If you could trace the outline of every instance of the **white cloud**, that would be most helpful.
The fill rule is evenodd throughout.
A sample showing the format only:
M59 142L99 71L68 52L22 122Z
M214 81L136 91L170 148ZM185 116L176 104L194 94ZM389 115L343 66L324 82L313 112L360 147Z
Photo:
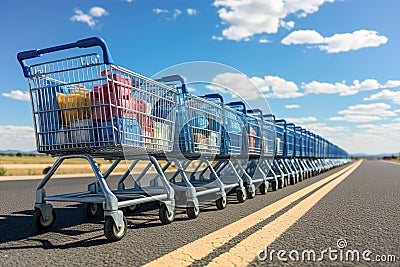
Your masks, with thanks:
M171 19L175 20L179 17L178 16L182 14L182 11L179 9L175 9L172 11L164 9L156 8L154 10L153 8L153 13L158 14L156 15L165 14L163 15L172 14L169 16L165 16L167 20L171 20Z
M175 9L173 13L173 19L176 20L179 15L182 14L182 11L178 9Z
M325 51L328 53L332 53L347 52L353 50L358 50L363 48L372 47L377 47L383 44L387 44L388 39L386 36L378 35L377 31L363 30L359 30L352 33L336 34L330 37L326 37L324 40L325 45L320 46L320 49Z
M30 101L30 96L29 92L24 92L20 90L12 90L11 92L7 93L3 93L2 96L13 99L24 101Z
M308 117L292 118L285 118L286 121L289 122L295 123L296 125L298 124L302 124L306 123L315 122L317 121L317 118L310 116Z
M358 50L363 48L372 47L377 47L383 44L387 44L388 39L386 36L380 35L375 31L367 30L358 30L351 33L347 33L335 34L329 37L324 37L320 34L314 30L300 30L292 32L287 36L281 40L281 43L287 45L298 44L317 45L315 46L308 46L311 47L318 47L319 49L328 53L332 53L347 52L353 50Z
M153 9L153 13L157 14L168 13L170 12L167 10L162 9L158 8L154 8L156 9Z
M371 154L399 152L400 150L400 130L399 132L400 124L400 120L396 123L372 124L357 124L355 130L341 125L337 126L329 125L321 122L315 123L301 124L302 127L320 135L332 142L338 145L350 153L367 153Z
M371 100L392 100L395 104L399 104L400 106L400 91L393 91L385 89L378 93L374 94L373 94L369 97L363 99L368 101Z
M100 17L108 15L108 13L104 8L95 6L93 7L89 10L89 14L93 16L94 17Z
M261 38L259 41L259 43L269 43L270 41L266 38Z
M323 43L324 38L317 31L313 30L297 30L299 31L294 31L292 32L287 36L283 39L282 38L281 43L286 45L299 44L319 44Z
M225 93L229 93L235 97L240 97L246 100L253 100L263 96L262 94L252 80L252 79L243 74L237 73L223 73L219 74L212 79L213 84L205 86L209 89L218 92Z
M381 134L384 133L390 133L390 135L395 135L400 137L400 130L399 132L400 127L400 123L386 123L382 124L363 124L355 126L358 128L365 129L367 130L365 132ZM400 118L396 119L393 121L400 121Z
M400 80L389 80L384 84L380 84L377 80L373 79L367 79L361 82L355 79L351 85L347 85L345 81L341 82L332 83L313 81L309 83L303 83L301 87L304 89L306 94L338 94L341 96L345 96L357 94L358 92L363 91L374 90L386 88L391 88L395 87L400 86Z
M328 119L331 121L344 121L356 123L363 123L375 121L380 121L382 118L380 116L364 115L344 115L346 116L342 116L332 117Z
M284 106L286 107L284 108L289 109L296 109L300 108L300 105L294 104L289 104Z
M321 122L301 123L300 122L296 124L296 126L300 126L303 128L322 136L326 139L331 141L334 143L339 144L340 139L348 135L352 131L348 128L343 126L336 126L328 125L325 123ZM342 148L346 149L346 146Z
M388 118L386 117L398 116L394 111L390 110L391 106L387 104L383 103L375 103L371 104L361 104L350 106L346 109L338 112L338 115L343 115L329 118L329 120L334 121L344 121L356 123L365 123L374 121L378 121Z
M294 22L292 21L285 22L284 19L291 14L296 14L301 18L318 11L320 6L327 2L333 2L336 0L267 0L246 0L242 1L238 0L215 0L213 4L218 9L218 13L223 25L227 25L225 29L222 32L223 37L229 40L234 40L239 41L257 34L265 33L270 34L277 33L278 29L282 27L290 29L294 27Z
M400 113L400 109L396 110L393 112Z
M383 103L374 103L372 104L360 104L352 106L349 106L346 110L342 110L338 112L338 114L343 115L375 115L385 117L391 116L395 116L398 115L394 112L390 110L391 106L387 104Z
M293 21L286 21L288 22L281 20L279 23L280 27L287 28L285 29L290 30L294 28L295 24L295 22Z
M221 89L220 85L224 87L229 88L240 96L247 100L253 100L260 97L281 98L294 98L303 96L296 84L291 81L287 81L279 76L271 76L259 77L255 76L250 78L243 74L235 73L224 73L218 75L211 80L217 85L208 85L207 88L212 90L222 92L226 92L226 90Z
M400 136L394 132L387 133L383 134L382 132L378 133L374 133L368 130L367 131L357 132L346 135L335 141L351 153L365 153L369 154L390 153L398 153L400 150ZM393 133L394 135L390 135Z
M34 129L29 126L17 126L9 125L7 126L0 126L0 149L2 150L13 149L25 151L30 151L35 150L36 145L35 144Z
M223 37L219 36L212 36L212 40L222 41L223 39Z
M195 9L190 8L186 9L187 14L190 15L197 15L198 13L199 12Z
M97 21L93 18L96 17L100 17L108 15L108 13L104 8L95 6L89 10L89 14L84 13L81 9L78 8L74 10L75 14L74 16L70 17L70 20L73 21L81 22L85 23L93 29L95 25L96 27Z
M253 76L252 81L264 92L271 92L266 94L267 97L274 98L295 98L303 96L303 93L299 92L299 88L294 82L286 80L280 77L276 76L265 76L264 78L254 77Z

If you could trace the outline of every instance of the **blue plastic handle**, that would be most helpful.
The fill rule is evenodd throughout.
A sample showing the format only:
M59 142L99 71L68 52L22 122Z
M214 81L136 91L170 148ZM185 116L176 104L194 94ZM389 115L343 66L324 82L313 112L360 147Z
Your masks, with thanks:
M247 113L251 113L255 115L258 115L261 119L263 116L263 114L261 109L251 109L253 110L248 110Z
M167 83L170 82L174 82L178 81L181 82L182 88L182 92L183 94L187 94L188 93L185 82L182 76L178 75L171 75L169 76L165 76L159 79L156 79L156 81L161 82Z
M276 123L283 123L286 127L286 120L282 119L278 119L280 120L275 120Z
M96 37L92 37L85 39L79 40L75 42L57 46L41 49L30 50L21 52L17 54L17 58L23 70L24 75L26 78L30 77L30 67L25 62L25 60L34 58L39 57L44 54L50 53L58 51L65 50L73 48L87 48L97 46L101 47L103 54L104 64L113 64L113 60L106 43L102 38Z
M242 108L242 112L245 114L247 114L246 104L245 106L244 102L240 101L234 101L236 102L231 102L227 104L228 106L233 108L234 110L236 106L237 107L241 107Z
M224 101L222 95L218 94L207 94L201 97L203 98L218 99L222 102L220 103L224 103Z

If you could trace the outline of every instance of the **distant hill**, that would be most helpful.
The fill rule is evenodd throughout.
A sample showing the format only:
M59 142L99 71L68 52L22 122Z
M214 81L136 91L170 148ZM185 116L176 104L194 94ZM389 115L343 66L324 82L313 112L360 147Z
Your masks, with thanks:
M351 157L365 157L374 158L391 157L392 155L396 156L399 156L400 153L388 153L374 154L358 153L354 154L351 154Z
M14 150L0 150L0 154L7 154L14 155L19 153L25 155L29 155L33 154L37 155L41 154L36 151L37 150L32 151L28 151Z

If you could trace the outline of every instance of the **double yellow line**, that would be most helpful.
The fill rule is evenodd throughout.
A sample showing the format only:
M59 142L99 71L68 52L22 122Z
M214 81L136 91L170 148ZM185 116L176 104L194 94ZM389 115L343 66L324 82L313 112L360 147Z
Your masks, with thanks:
M307 195L312 194L294 206L286 212L237 244L226 252L218 256L211 261L207 266L244 266L250 263L256 258L258 251L269 245L292 225L338 184L348 177L361 163L360 160L351 165L329 176L276 202L250 215L190 243L145 265L146 267L155 266L187 266L198 260L200 260L256 224L263 221ZM317 188L324 186L313 193Z

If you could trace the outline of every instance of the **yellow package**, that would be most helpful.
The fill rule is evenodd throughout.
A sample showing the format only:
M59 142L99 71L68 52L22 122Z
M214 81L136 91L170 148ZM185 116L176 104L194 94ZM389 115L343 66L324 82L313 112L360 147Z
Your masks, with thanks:
M57 98L58 108L61 109L61 120L64 125L68 126L74 121L90 118L90 98L89 91L85 90L75 90L70 94L57 93Z

